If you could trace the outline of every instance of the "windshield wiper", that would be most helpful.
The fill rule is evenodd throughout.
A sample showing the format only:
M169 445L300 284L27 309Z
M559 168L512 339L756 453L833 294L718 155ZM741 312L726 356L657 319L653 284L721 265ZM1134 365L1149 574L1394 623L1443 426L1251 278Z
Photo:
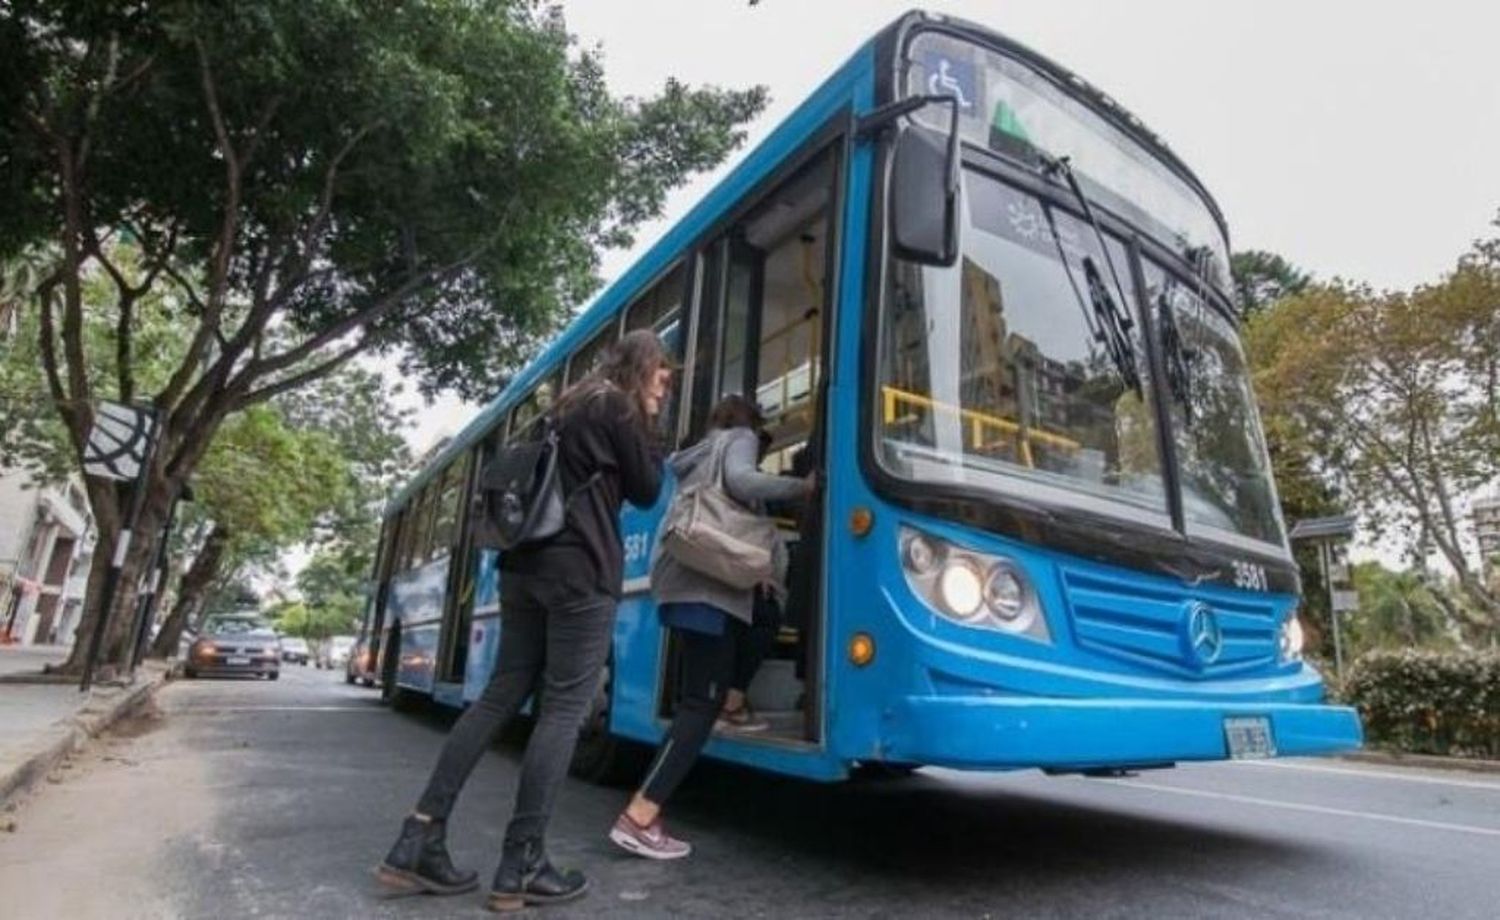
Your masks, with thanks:
M1170 393L1182 408L1185 426L1191 426L1193 418L1193 411L1191 387L1191 365L1193 357L1192 350L1185 346L1175 318L1175 311L1164 290L1157 298L1157 310L1160 317L1162 355L1166 379Z
M1135 324L1124 305L1126 298L1101 227L1066 157L1054 158L1039 152L1045 174L1063 176L1095 234L1119 299L1114 297L1104 283L1103 278L1092 256L1084 255L1082 264L1089 293L1086 302L1073 277L1052 210L1044 204L1042 208L1061 259L1064 269L1093 337L1103 345L1124 382L1140 397L1144 398L1134 346L1130 334Z

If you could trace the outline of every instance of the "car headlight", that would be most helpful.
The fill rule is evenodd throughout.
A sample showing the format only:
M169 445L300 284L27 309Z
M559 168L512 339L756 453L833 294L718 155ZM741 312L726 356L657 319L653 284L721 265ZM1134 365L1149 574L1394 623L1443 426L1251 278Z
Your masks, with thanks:
M1279 651L1280 659L1284 664L1301 660L1305 637L1297 612L1294 608L1282 625L1279 638Z
M911 588L940 614L966 626L987 628L1050 642L1050 635L1037 594L1020 564L1006 557L968 550L904 526L900 533L900 554L905 575Z

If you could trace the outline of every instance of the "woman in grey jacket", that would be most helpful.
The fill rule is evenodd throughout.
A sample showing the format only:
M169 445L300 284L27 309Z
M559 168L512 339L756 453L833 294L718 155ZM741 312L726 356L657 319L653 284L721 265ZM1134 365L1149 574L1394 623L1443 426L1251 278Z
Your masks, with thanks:
M610 831L610 840L632 853L654 859L676 859L689 855L691 846L666 834L659 819L662 806L685 777L709 738L733 677L736 631L729 620L750 624L757 590L782 591L780 583L740 590L687 567L659 551L652 562L651 581L662 623L678 631L682 669L681 697L671 726L641 785ZM816 489L816 476L799 479L771 475L758 471L759 433L763 423L758 407L744 396L732 395L717 403L710 416L711 431L700 443L671 457L668 461L681 486L713 474L713 458L722 450L723 486L728 495L749 508L764 513L764 503L807 497ZM785 550L778 546L778 582L785 576Z

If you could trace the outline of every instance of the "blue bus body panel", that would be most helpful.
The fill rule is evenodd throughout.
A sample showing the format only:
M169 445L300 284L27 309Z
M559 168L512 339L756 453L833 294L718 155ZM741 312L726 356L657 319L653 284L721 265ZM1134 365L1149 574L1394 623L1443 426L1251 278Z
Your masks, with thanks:
M833 570L871 573L867 579L832 579L827 662L833 753L850 760L874 759L990 769L1036 766L1072 768L1226 758L1225 718L1257 715L1268 719L1276 752L1283 755L1328 753L1359 746L1360 723L1351 708L1322 705L1325 690L1315 670L1300 662L1281 662L1275 654L1279 628L1296 598L1208 586L1186 587L1168 579L1086 560L912 514L879 500L851 476L836 482L832 522L846 520L854 505L874 510L876 527L862 539L832 528L830 550ZM1037 593L1050 634L1050 641L963 626L937 613L907 582L896 551L901 525L913 526L972 551L1007 557L1026 573ZM1211 666L1192 668L1178 645L1182 611L1192 603L1206 603L1223 612L1226 640L1223 658ZM843 652L855 631L872 637L877 651L873 663L856 668ZM1117 623L1100 616L1101 608L1117 616Z
M1320 754L1358 746L1361 735L1357 714L1347 707L1300 704L1173 702L1153 700L1081 700L932 695L903 697L890 710L882 755L896 761L975 769L1000 769L1036 766L1073 770L1222 759L1226 758L1225 719L1232 716L1268 718L1277 757Z

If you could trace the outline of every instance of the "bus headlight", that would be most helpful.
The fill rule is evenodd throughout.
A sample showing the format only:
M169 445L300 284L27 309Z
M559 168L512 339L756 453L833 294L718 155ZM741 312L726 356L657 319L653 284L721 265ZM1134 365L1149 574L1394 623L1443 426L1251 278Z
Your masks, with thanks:
M940 561L938 549L932 540L921 534L914 531L904 530L902 536L902 554L903 562L908 570L920 576L931 574Z
M908 527L900 529L900 556L906 578L913 591L940 615L966 626L990 629L1050 642L1050 636L1037 594L1022 567L1012 559L968 550Z
M966 621L980 612L983 595L980 574L967 559L955 559L944 565L937 582L939 600L952 613Z
M1297 612L1294 608L1282 625L1280 633L1279 646L1280 658L1283 663L1288 663L1301 660L1305 637Z
M1025 588L1020 575L1004 563L993 566L985 582L984 589L984 601L990 612L1002 620L1009 622L1016 620L1023 614L1025 603Z

